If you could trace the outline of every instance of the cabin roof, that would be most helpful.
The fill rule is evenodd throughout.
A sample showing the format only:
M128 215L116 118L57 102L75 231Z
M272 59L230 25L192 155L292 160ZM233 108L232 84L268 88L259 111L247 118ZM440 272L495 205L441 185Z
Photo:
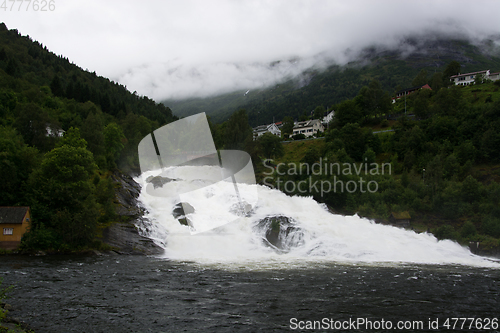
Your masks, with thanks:
M29 208L30 207L0 207L0 224L22 224L25 216Z
M397 220L402 220L411 219L411 217L408 211L405 211L401 212L392 212L392 217Z
M430 86L428 84L424 84L426 85L417 86L400 90L396 92L396 95L402 93L406 92L413 91L423 88L424 89L430 89L432 90Z

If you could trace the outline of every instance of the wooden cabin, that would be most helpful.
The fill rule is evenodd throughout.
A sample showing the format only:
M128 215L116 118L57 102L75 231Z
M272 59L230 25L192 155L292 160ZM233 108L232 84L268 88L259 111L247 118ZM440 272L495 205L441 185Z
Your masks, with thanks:
M409 227L410 223L411 217L408 211L405 211L401 212L392 212L389 218L390 223L396 226L401 227Z
M13 250L18 248L21 242L21 238L28 229L30 224L30 207L0 207L0 248L9 250Z

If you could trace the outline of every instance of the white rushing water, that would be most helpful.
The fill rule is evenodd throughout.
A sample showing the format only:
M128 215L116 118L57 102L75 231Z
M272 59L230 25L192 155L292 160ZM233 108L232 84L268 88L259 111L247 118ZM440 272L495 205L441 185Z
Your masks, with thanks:
M204 263L234 263L242 265L291 265L302 262L371 263L375 264L388 263L451 264L498 267L496 262L471 254L469 250L454 242L448 240L438 241L432 234L420 233L375 223L369 220L355 216L342 216L329 213L324 205L319 204L311 198L298 196L290 197L277 190L259 185L238 185L242 193L252 190L257 192L258 199L250 213L218 228L195 234L191 233L189 227L180 224L172 214L173 207L181 200L174 193L185 192L201 175L213 172L215 167L194 167L170 167L161 174L177 180L164 185L165 196L153 196L145 191L148 177L155 174L151 172L146 173L136 179L142 186L140 199L147 210L149 223L144 231L148 236L165 249L165 257L174 260ZM259 227L259 221L270 216L286 216L292 219L296 230L288 234L290 249L285 252L275 250L264 242L266 228ZM218 211L236 195L232 186L220 186L206 191L207 201L197 201L195 210L214 213L209 218L215 218L224 212Z

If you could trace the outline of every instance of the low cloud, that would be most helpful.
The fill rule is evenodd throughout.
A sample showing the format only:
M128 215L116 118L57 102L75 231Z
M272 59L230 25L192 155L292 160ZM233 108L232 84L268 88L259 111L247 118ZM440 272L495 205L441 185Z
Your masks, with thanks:
M405 48L407 54L414 46L403 42L406 36L461 36L476 41L500 33L500 2L485 0L468 1L464 0L423 0L414 2L390 0L371 1L297 0L250 0L246 1L216 0L150 1L146 2L122 1L75 0L70 2L56 2L56 11L49 13L20 12L11 14L5 21L9 28L15 28L41 42L55 52L63 55L78 65L126 85L129 90L160 100L212 95L235 90L246 90L272 85L312 67L321 68L332 63L343 64L356 58L364 47L375 46L381 49Z

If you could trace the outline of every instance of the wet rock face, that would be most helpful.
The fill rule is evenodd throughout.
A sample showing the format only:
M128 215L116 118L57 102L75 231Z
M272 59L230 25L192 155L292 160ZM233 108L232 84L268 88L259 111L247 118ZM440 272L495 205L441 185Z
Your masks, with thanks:
M134 181L134 179L130 176L116 172L111 175L112 180L115 184L115 193L116 213L120 216L135 216L142 215L143 211L141 207L138 204L138 199L141 189L140 185Z
M137 226L144 224L144 217L145 210L141 205L138 199L141 189L140 185L127 175L116 172L112 176L115 186L115 194L116 212L119 217L120 222L114 223L104 229L102 233L102 242L115 248L117 253L126 254L139 254L150 255L161 254L165 251L151 240L151 239L140 234Z
M152 240L144 236L140 235L135 223L136 223L136 219L129 222L119 222L115 223L103 230L103 242L117 249L116 252L123 254L154 255L161 254L165 251L161 247L157 246Z
M294 247L300 246L304 243L303 238L304 235L301 229L295 226L295 221L290 217L278 215L280 216L269 216L263 219L257 224L257 228L259 228L263 234L263 240L265 244L280 252L287 252Z

